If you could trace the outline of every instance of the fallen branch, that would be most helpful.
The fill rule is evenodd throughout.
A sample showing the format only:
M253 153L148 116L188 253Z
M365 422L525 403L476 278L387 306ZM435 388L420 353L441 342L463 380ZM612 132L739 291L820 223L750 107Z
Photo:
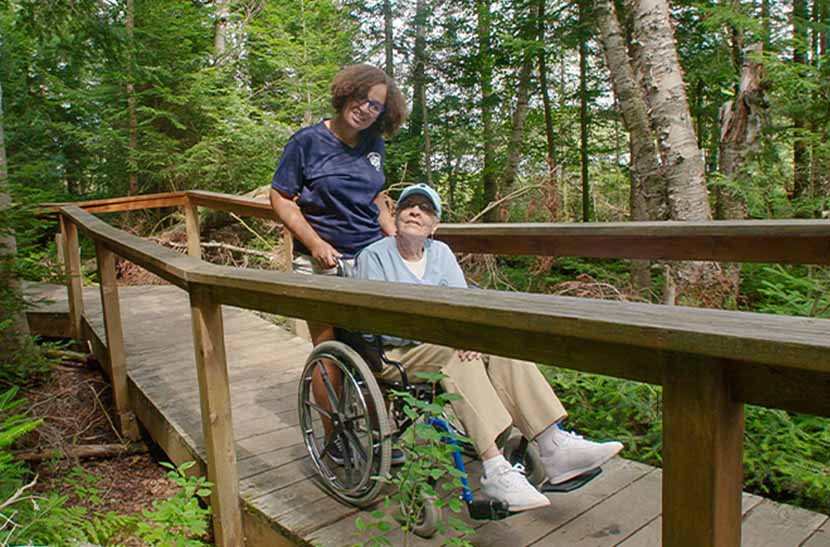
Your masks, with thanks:
M92 363L95 359L93 354L60 349L47 348L45 351L45 355L50 358L55 358L64 361L70 361L80 363L87 365Z
M147 447L142 441L125 445L119 444L77 445L71 445L61 449L49 449L34 451L22 451L14 452L13 455L16 459L27 462L41 462L55 458L60 459L70 458L75 459L103 459L126 455L142 454L149 452Z
M275 261L279 259L271 253L237 246L225 243L212 241L210 242L204 242L200 243L202 248L218 248L260 257L265 258L271 261ZM166 244L174 248L186 248L187 244L185 243L171 242L166 242Z
M13 504L20 500L21 496L26 490L31 488L35 486L39 477L36 475L31 482L17 489L15 493L9 498L0 505L0 511Z
M532 190L541 188L541 185L528 185L530 186L523 187L516 190L498 200L491 202L481 211L467 222L469 223L473 223L477 221L489 211L505 202L516 198Z

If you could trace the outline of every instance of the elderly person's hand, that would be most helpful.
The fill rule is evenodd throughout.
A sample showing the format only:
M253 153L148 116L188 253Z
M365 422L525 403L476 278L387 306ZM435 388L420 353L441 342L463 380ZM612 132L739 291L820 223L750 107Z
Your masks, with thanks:
M481 358L480 352L465 350L461 350L457 350L457 354L460 360L460 361L464 362L477 360Z

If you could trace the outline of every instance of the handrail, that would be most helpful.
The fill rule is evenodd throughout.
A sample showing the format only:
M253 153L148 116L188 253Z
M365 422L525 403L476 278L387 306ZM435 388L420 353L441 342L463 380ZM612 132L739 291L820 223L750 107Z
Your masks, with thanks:
M830 320L491 291L442 288L272 272L219 266L171 251L114 228L76 206L60 209L67 258L77 253L77 229L94 239L97 249L117 254L181 287L190 293L209 477L217 484L213 499L217 545L234 545L240 536L237 485L220 305L231 305L448 345L463 344L466 348L663 385L663 542L667 545L740 545L743 406L747 402L830 417ZM828 240L828 223L792 221L746 227L719 223L619 226L619 232L604 226L550 226L535 232L532 227L455 229L459 236L482 246L482 233L497 238L513 233L529 241L534 237L562 242L577 235L622 240L654 234L658 238L726 242L783 241L786 237L810 241L789 258L815 257ZM67 260L72 323L80 325L81 310L78 260ZM198 234L194 207L222 197L200 194L188 198L189 216ZM120 322L107 320L108 341L111 328L120 332ZM753 257L786 256L779 250ZM236 200L232 205L244 209L250 205ZM551 246L534 247L549 253Z
M487 253L502 255L576 256L594 258L618 258L660 260L705 260L735 262L759 262L830 265L830 220L791 220L710 221L704 222L643 222L575 223L441 224L435 237L448 243L456 252ZM200 206L251 217L275 219L268 201L214 192L192 190L184 192L117 198L72 204L92 213L186 204L193 208ZM62 204L45 204L42 210L46 212L57 210Z
M470 349L564 365L579 341L596 345L596 352L620 352L616 359L597 364L574 362L567 367L659 384L666 352L693 354L730 361L734 369L760 367L830 374L830 320L755 313L668 306L488 290L454 289L325 277L311 277L287 273L215 265L175 252L120 230L75 207L65 207L62 212L87 235L115 253L188 291L197 286L209 287L220 303L263 311L444 344L457 343L461 338ZM786 409L830 414L830 399L794 402ZM753 403L755 391L767 398L768 394L757 386L739 387Z

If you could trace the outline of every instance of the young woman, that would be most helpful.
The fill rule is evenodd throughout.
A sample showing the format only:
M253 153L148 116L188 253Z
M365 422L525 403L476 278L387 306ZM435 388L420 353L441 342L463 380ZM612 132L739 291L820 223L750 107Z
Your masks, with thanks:
M272 180L270 202L277 217L293 235L295 253L293 268L296 273L337 275L339 262L348 270L353 264L354 256L364 247L395 232L394 221L381 192L385 184L384 165L384 136L392 136L407 118L405 99L393 79L376 67L361 64L347 66L336 75L331 85L331 103L336 115L294 133L286 145ZM333 338L332 326L308 321L309 331L314 345ZM318 402L328 408L328 399L323 382L316 376L313 380L313 391ZM337 367L329 366L328 370L336 382ZM330 424L326 422L326 430L330 431Z

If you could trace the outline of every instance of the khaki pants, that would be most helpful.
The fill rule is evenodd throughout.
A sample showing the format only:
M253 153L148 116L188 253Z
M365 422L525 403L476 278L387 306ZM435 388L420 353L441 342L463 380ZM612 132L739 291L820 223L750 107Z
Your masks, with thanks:
M412 381L414 372L441 372L446 375L441 384L446 392L459 394L463 399L450 402L454 412L461 420L478 453L482 453L495 443L496 438L511 425L515 425L527 439L532 439L549 427L566 417L566 411L548 383L533 363L496 356L482 356L487 363L480 359L462 362L453 348L424 343L413 346L385 348L387 357L401 363ZM378 376L388 380L398 380L399 376L395 367L387 366Z

